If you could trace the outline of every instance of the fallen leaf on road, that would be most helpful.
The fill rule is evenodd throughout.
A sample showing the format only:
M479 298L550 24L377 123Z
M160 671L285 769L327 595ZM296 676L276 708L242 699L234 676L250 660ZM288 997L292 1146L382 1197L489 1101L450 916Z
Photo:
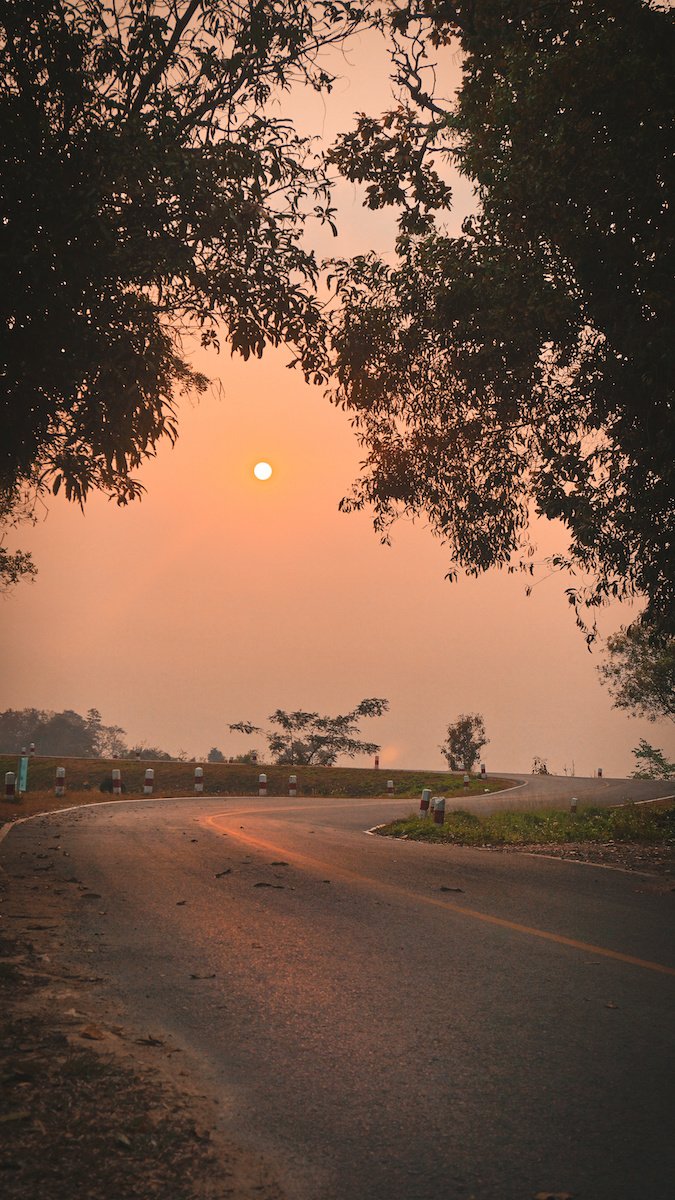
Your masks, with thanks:
M277 860L279 861L274 861L270 864L273 866L288 866L289 864L287 861L283 860Z
M162 1046L165 1044L163 1040L155 1037L152 1035L148 1034L147 1037L135 1039L136 1043L137 1044L153 1046Z
M215 973L200 975L202 974L191 973L190 978L194 980L204 980L213 979L216 977Z
M100 899L102 898L101 894L96 893L92 892L87 892L81 895L81 899L86 900Z
M440 886L440 891L444 892L448 892L463 893L464 889L458 887L454 887L443 885Z
M231 873L232 868L226 868L219 872L215 873L215 878L220 878Z
M270 888L283 889L284 885L278 884L274 884L264 881L256 882L253 886L256 888Z
M540 1192L534 1195L534 1200L573 1200L573 1194L565 1192L552 1193L550 1192Z
M617 1004L610 1000L610 1001L606 1002L605 1007L609 1009L613 1009L617 1010L619 1007Z
M115 1140L117 1144L127 1148L131 1148L131 1142L127 1136L123 1134L118 1134Z
M90 1040L105 1040L106 1033L97 1026L93 1025L84 1026L80 1031L80 1037Z
M0 1116L0 1124L10 1123L11 1122L20 1121L28 1119L31 1115L30 1110L16 1110Z
M176 906L182 906L187 904L187 902L186 900L182 900L177 902L176 901Z

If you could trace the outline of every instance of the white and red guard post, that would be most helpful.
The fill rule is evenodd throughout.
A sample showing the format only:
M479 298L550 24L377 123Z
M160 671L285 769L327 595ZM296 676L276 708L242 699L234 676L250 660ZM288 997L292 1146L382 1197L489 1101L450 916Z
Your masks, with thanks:
M113 794L119 796L122 794L122 788L121 771L118 767L112 770L112 786Z
M289 797L297 797L297 776L293 773L289 778Z
M268 793L267 792L267 776L264 772L259 775L259 797L266 797Z
M55 775L55 797L63 797L65 794L65 767L57 767Z
M145 772L144 787L143 789L144 795L152 795L154 786L154 769L148 767Z
M204 773L202 767L196 766L194 774L194 788L195 794L199 794L203 793L204 786L203 777Z

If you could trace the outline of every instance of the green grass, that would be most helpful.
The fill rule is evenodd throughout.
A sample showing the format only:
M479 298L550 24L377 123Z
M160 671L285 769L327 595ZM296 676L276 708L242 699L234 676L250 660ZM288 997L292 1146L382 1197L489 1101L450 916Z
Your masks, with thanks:
M675 841L675 806L668 809L653 809L648 806L627 805L614 808L583 808L575 816L568 811L497 812L480 816L461 810L447 812L444 825L437 825L429 818L423 820L415 815L390 823L377 831L381 835L408 839L473 846L512 846L536 844L563 845L570 842L624 842L667 843Z
M0 816L25 815L45 809L51 810L111 798L110 792L112 768L120 768L126 797L142 796L146 767L151 766L155 772L153 795L169 797L194 795L194 765L202 765L204 773L204 794L213 795L257 796L259 773L267 774L269 796L288 796L290 773L297 774L297 796L376 798L387 796L387 780L394 780L394 796L401 798L418 798L425 786L451 797L479 795L513 786L513 781L475 777L465 790L462 774L349 767L298 767L239 764L202 764L156 761L39 758L30 759L27 793L13 805L4 801L4 789L0 801ZM53 797L56 766L66 767L66 795L61 801ZM4 772L17 770L17 756L0 756L0 786L4 787Z

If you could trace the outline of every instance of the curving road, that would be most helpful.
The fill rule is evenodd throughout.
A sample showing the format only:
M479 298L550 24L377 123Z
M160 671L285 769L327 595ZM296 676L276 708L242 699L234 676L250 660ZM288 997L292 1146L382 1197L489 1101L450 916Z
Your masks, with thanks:
M219 798L120 803L55 815L15 827L1 849L10 873L51 854L53 886L69 892L68 945L95 961L112 1014L122 1004L140 1028L169 1034L181 1045L180 1067L219 1098L220 1125L230 1138L261 1151L291 1200L517 1200L551 1192L598 1200L670 1200L675 1171L669 1124L672 1117L673 999L675 993L672 894L662 880L530 856L396 842L365 835L365 829L411 808L410 801ZM614 803L634 781L548 780L529 781L519 794L525 802L571 795Z

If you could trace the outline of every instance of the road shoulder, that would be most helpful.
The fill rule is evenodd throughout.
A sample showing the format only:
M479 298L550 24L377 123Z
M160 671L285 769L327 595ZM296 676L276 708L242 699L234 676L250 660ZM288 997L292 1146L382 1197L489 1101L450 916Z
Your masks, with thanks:
M47 864L32 864L10 857L6 869L0 866L0 1023L4 1047L0 1123L6 1133L0 1153L0 1175L6 1200L23 1200L31 1194L45 1200L71 1200L74 1194L97 1200L123 1195L128 1200L170 1195L173 1200L225 1200L283 1200L283 1192L270 1176L263 1161L225 1142L217 1131L217 1107L212 1098L197 1093L180 1064L180 1048L154 1030L138 1030L104 1006L94 963L76 962L69 945L66 920L69 898L56 893Z

